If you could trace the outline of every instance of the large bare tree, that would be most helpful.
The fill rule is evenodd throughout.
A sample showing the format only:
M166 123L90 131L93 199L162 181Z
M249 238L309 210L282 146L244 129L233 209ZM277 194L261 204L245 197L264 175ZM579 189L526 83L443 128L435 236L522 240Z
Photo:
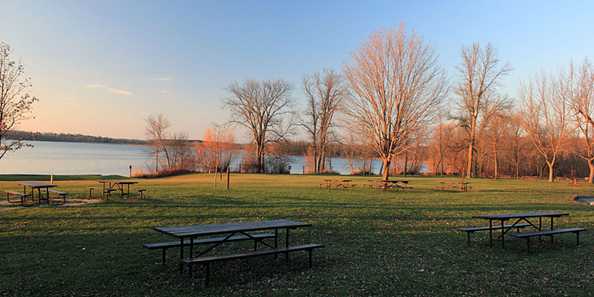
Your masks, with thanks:
M317 174L324 172L327 152L327 146L329 142L330 131L333 126L335 114L339 109L345 94L345 89L341 76L330 70L325 71L308 76L303 80L304 90L307 100L307 106L305 112L305 118L301 123L310 138L313 161L313 172Z
M588 182L591 183L594 181L594 92L594 68L590 62L586 59L580 67L575 67L571 64L568 71L560 80L560 93L570 105L574 114L576 123L582 136L584 146L582 151L579 155L587 162L589 170Z
M436 54L414 33L407 34L403 26L396 30L374 33L369 39L354 55L351 64L345 66L344 72L350 87L351 95L346 106L346 113L357 125L361 132L360 137L368 138L383 164L383 179L388 181L391 163L394 157L406 150L409 137L432 118L436 109L447 92L444 71L437 65Z
M256 153L257 171L261 173L265 171L265 161L266 145L270 142L284 138L288 132L287 128L291 125L286 121L288 116L292 114L291 109L292 102L290 95L291 87L286 81L280 80L270 80L260 81L248 80L240 84L239 82L232 83L228 89L231 95L225 100L225 104L232 113L232 122L245 127L250 131L252 140L255 145Z
M167 143L169 137L168 130L171 125L167 118L162 114L155 115L150 115L146 120L146 135L151 145L155 159L155 173L159 173L159 159L160 155L165 155L166 166L171 169L172 165L171 158L168 148Z
M458 68L462 78L456 89L456 93L460 98L459 107L462 113L461 118L464 120L468 133L466 176L470 178L473 174L474 156L479 116L484 110L488 109L492 99L497 98L497 90L498 84L501 78L512 70L508 65L501 65L500 61L496 56L495 51L489 43L484 49L477 42L471 46L462 49L462 62Z
M521 93L521 96L524 102L523 113L523 121L524 127L535 148L544 160L548 168L548 181L552 182L554 178L555 165L567 133L567 117L568 113L566 101L559 93L558 83L554 80L543 75L537 78L531 83L524 87Z
M32 117L32 109L33 105L38 99L27 92L32 86L30 78L25 75L24 65L11 59L11 47L7 44L0 41L0 160L9 152L18 150L27 144L20 140L7 140L6 136L16 128L19 123Z

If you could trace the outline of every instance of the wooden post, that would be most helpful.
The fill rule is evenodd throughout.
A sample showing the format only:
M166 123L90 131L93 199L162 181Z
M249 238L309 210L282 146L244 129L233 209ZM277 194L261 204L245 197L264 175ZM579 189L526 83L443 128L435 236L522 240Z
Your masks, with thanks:
M227 166L227 175L226 188L228 192L230 189L230 166Z

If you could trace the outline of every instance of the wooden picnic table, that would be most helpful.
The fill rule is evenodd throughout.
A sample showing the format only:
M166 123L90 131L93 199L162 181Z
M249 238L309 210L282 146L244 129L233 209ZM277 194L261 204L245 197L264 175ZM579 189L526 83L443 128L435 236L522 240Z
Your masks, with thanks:
M503 249L505 247L504 242L505 242L504 238L506 233L515 228L519 225L524 223L529 225L538 231L542 231L543 225L543 218L550 218L550 230L554 230L554 219L570 215L566 212L554 211L536 211L532 212L507 214L490 214L473 216L472 218L488 220L489 222L489 243L492 247L494 225L493 222L499 221L500 226L494 226L502 231L500 236L502 247ZM529 219L535 219L538 218L538 226ZM505 224L505 222L510 220L515 221L511 224Z
M445 182L447 181L440 181L440 186L436 188L440 190L445 190L456 189L461 191L462 192L467 192L470 186L470 182L462 180L458 180L460 181L451 182L451 181Z
M108 190L115 189L119 191L121 197L127 196L128 198L130 195L130 186L138 183L137 181L127 180L99 180L98 182L102 184L102 194L104 198L107 189Z
M42 196L43 196L41 191L45 189L46 199L48 206L50 203L49 188L57 187L57 185L56 184L40 181L22 181L18 184L23 186L23 193L27 194L27 188L31 188L31 196L32 202L34 199L34 194L36 189L38 193L38 203L41 204Z
M269 230L274 230L274 246L269 247L276 249L278 246L278 233L279 229L285 229L285 245L287 249L290 244L290 234L289 230L302 227L308 227L312 224L284 219L278 220L233 223L217 224L202 224L186 226L162 227L155 227L154 230L177 238L180 242L180 270L183 270L184 248L187 244L184 245L184 239L190 239L189 250L189 255L191 259L194 254L193 248L194 244L193 242L195 238L200 237L225 234L223 239L215 243L203 251L199 253L197 257L203 256L218 246L229 241L229 239L238 234L250 237L254 236L250 232Z
M334 186L336 188L351 188L354 186L351 179L325 179L323 184L325 184L326 189L330 189ZM320 188L322 185L321 183Z
M369 181L378 185L377 187L384 189L395 188L401 189L410 188L410 186L408 186L409 182L408 180L369 180Z

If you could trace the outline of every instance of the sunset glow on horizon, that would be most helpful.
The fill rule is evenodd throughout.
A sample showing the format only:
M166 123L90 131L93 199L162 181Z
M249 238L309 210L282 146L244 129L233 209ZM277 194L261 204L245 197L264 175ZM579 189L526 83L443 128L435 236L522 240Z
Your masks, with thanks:
M397 28L402 22L431 44L451 79L455 79L461 48L475 41L494 44L499 56L514 68L506 79L503 90L511 97L516 97L520 82L530 79L532 74L544 69L555 71L573 60L578 62L594 53L594 41L591 37L593 2L573 2L572 7L556 6L549 2L525 1L519 3L512 1L434 1L419 3L384 1L365 3L357 1L342 1L282 3L271 1L258 2L182 1L169 2L115 1L88 2L66 1L57 5L50 1L4 1L0 17L4 29L0 39L11 46L15 58L22 61L33 84L32 94L40 98L34 109L36 118L22 123L19 129L30 131L75 133L127 138L145 138L145 119L149 114L162 113L170 117L173 130L187 133L190 138L201 138L206 128L214 122L222 123L230 119L221 102L230 83L247 79L285 79L292 85L292 96L303 103L302 77L325 67L339 71L370 33L385 28Z

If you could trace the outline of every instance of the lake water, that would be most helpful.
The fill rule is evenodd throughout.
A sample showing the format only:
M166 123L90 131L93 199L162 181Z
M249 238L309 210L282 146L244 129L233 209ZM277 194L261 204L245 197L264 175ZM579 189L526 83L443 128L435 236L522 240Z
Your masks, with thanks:
M152 164L153 159L150 155L150 148L142 145L60 142L27 141L34 147L27 147L15 152L9 152L0 162L0 174L65 174L100 174L107 175L111 174L128 175L130 164L135 169L142 169L153 168ZM347 160L340 158L332 158L330 163L333 170L341 174L350 174L350 169ZM291 156L291 174L303 174L304 156ZM379 162L375 161L372 167L373 171L377 173L380 168Z

